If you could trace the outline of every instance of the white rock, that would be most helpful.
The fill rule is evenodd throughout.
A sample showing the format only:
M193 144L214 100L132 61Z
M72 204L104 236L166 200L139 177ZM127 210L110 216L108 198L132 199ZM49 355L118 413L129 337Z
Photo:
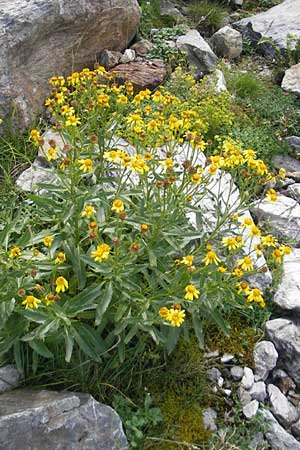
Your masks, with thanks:
M222 375L219 369L215 367L208 369L207 372L207 373L209 380L216 382L221 378L222 378Z
M217 414L215 410L211 408L208 408L202 411L203 423L205 429L210 431L213 432L217 431L216 418L217 420Z
M197 30L190 30L184 36L179 36L176 42L177 47L181 50L186 52L186 56L190 66L195 68L202 72L207 72L215 69L216 67L217 57L212 50L208 44L203 38Z
M230 369L231 375L234 381L238 381L242 379L244 374L244 369L242 367L238 366L234 366Z
M231 395L232 391L231 389L224 389L223 392L229 397Z
M230 354L224 354L221 358L221 363L224 364L225 364L233 360L234 359L234 355Z
M246 367L244 369L244 373L243 377L241 381L241 385L244 389L249 390L251 389L254 383L254 376L253 372L250 368Z
M243 407L243 413L246 418L249 419L253 418L257 413L259 405L259 403L257 400L253 400Z
M239 386L237 393L240 401L243 406L244 404L244 406L251 402L251 397L249 393L250 392L246 390L241 386Z
M300 203L300 184L298 183L291 183L287 188L287 195L294 199L299 203Z
M59 185L59 179L54 172L52 168L48 168L42 167L36 160L29 168L22 172L16 180L16 185L21 189L25 191L38 193L40 195L44 195L46 190L39 188L38 183L55 184Z
M255 373L255 378L258 382L258 380L266 380L270 372L276 365L278 357L278 354L275 347L273 343L269 341L261 341L255 345L254 351Z
M265 400L267 396L266 387L265 383L263 381L259 381L259 382L254 383L252 387L249 391L249 393L252 399L263 403Z
M300 443L280 425L279 424L270 411L266 410L262 410L261 414L265 421L266 421L267 429L265 434L267 439L273 450L300 450Z
M224 379L225 378L221 377L217 380L217 383L220 388L223 387L224 383Z
M291 254L285 255L283 263L283 275L279 286L275 294L274 298L274 302L283 309L289 311L300 312L300 249L293 248Z
M286 91L296 93L296 94L300 94L300 64L296 64L286 70L284 77L281 84L282 89Z
M268 384L268 392L271 406L271 410L274 415L283 426L286 427L290 426L294 422L296 421L299 415L296 409L287 399L277 386L272 384Z
M136 57L135 51L132 49L126 49L123 55L122 55L120 60L121 64L126 64L135 60L135 55Z
M219 57L225 57L231 59L238 58L242 52L242 34L238 31L234 29L229 26L225 26L220 29L212 36L210 41L215 52Z

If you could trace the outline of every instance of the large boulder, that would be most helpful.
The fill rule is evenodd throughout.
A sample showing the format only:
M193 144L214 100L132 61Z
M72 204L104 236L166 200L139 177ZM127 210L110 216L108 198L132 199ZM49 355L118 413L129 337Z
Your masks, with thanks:
M294 312L295 313L300 313L300 249L293 249L291 254L284 257L283 268L283 275L279 286L275 294L274 298L274 302L280 307L285 310Z
M135 35L140 17L140 11L137 0L23 0L1 0L0 6L0 116L8 119L13 110L17 113L19 126L24 127L30 125L36 114L41 112L43 101L46 97L49 89L47 80L54 75L68 75L70 72L80 70L85 67L92 67L97 59L97 55L105 49L116 50L123 50Z
M208 72L216 69L217 57L212 50L208 44L200 34L197 30L189 30L185 35L179 36L176 42L178 49L186 53L186 57L190 67L194 67L197 71L204 72Z
M243 43L242 42L242 35L239 31L235 30L229 26L226 26L215 32L210 41L216 54L220 57L225 57L231 59L238 58L242 52Z
M264 37L271 38L279 48L287 48L287 38L288 34L294 34L300 37L300 0L286 0L278 5L266 11L243 19L235 23L234 26L241 30L245 30L250 22L251 23L253 30Z
M110 407L97 402L94 398L87 394L47 391L37 391L22 389L0 395L0 450L124 450L128 450L127 441L122 428L121 420L115 411Z
M117 82L121 84L125 82L132 82L135 92L138 92L147 88L153 90L158 86L163 83L167 75L167 70L164 62L158 59L149 60L136 61L125 64L120 64L113 68L113 72L116 77Z

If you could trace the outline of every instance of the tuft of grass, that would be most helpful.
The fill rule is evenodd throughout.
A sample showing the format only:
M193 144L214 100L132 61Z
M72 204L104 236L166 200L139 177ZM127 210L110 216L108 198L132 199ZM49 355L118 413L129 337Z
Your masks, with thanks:
M189 5L189 15L193 22L195 27L202 29L207 29L213 32L219 29L225 24L225 20L228 15L227 9L221 4L205 0L200 1L195 1Z
M262 85L260 81L252 72L246 73L242 73L236 72L229 80L229 89L237 96L241 98L245 98L249 97L253 99L258 97L262 90Z

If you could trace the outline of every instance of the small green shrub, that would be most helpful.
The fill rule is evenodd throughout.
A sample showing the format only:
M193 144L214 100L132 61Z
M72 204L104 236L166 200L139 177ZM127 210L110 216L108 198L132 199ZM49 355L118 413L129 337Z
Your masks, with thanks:
M189 13L190 17L194 24L198 28L207 28L212 31L216 31L224 25L224 21L228 14L227 9L223 5L213 2L206 0L201 1L195 1L189 5Z
M262 85L255 75L250 72L248 73L236 73L230 77L229 82L229 89L239 97L244 98L248 97L253 98L257 98L260 93L262 89Z

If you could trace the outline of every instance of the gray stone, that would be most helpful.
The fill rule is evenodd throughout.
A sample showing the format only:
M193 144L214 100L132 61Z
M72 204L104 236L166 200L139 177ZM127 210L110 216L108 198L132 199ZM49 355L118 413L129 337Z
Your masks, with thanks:
M123 431L120 419L116 412L110 407L97 402L91 395L67 392L41 391L34 391L23 389L1 394L0 415L0 450L108 450L123 450L128 449L126 438Z
M214 367L207 370L207 374L210 381L217 382L222 376L222 375L219 369L215 367Z
M216 92L216 93L220 93L226 91L227 91L226 81L223 73L220 69L216 69L214 72L206 76L205 78L209 79L210 84L213 85Z
M46 191L38 186L40 183L45 184L55 184L59 185L59 177L55 174L53 169L42 166L39 160L36 160L31 166L20 174L16 180L16 186L24 191L37 193L40 195L45 195Z
M221 362L222 364L226 364L230 362L234 359L234 355L230 354L224 354L221 358Z
M243 4L243 0L233 0L233 4L239 7L241 7Z
M262 410L261 414L267 425L267 430L265 434L266 438L271 446L273 450L300 450L300 443L279 424L270 411L266 410Z
M49 92L48 79L55 75L68 75L73 71L78 71L85 67L93 67L98 54L105 49L116 50L123 50L135 35L140 20L140 9L137 0L70 0L66 1L58 0L13 0L0 1L0 116L5 119L4 123L8 120L13 109L15 109L19 127L29 127L36 115L43 111L43 104Z
M298 202L299 204L300 202L300 183L295 183L295 182L293 183L287 187L287 190L286 195L292 198Z
M300 438L300 421L299 419L296 423L291 426L291 431L292 433L296 438L298 441Z
M244 406L251 402L251 394L250 396L249 391L245 390L241 385L238 389L237 393L240 401L243 406L244 404Z
M255 345L254 350L255 373L255 377L256 381L261 380L266 380L268 376L270 371L276 366L278 355L273 343L269 341L261 341Z
M105 68L107 70L109 70L118 65L122 56L121 52L108 50L103 50L105 51L102 51L99 57L99 64Z
M243 377L241 381L241 385L244 389L249 390L251 389L254 383L254 377L253 372L250 368L246 367L244 369L244 373Z
M247 17L233 24L239 29L245 29L248 23L251 23L254 31L264 37L271 38L279 48L287 48L287 38L289 34L294 34L300 37L300 0L286 0L278 5L268 10L249 17Z
M297 93L295 94L300 94L300 64L296 64L291 67L285 71L285 74L281 84L282 89L283 89L288 92Z
M283 368L296 383L296 384L300 384L300 320L296 318L291 319L279 318L272 320L266 322L265 326L267 337L274 343L279 355L278 362L278 366Z
M296 183L295 180L294 180L290 178L286 178L283 180L279 180L279 187L283 189L286 189L287 187L292 185ZM286 195L285 191L284 194Z
M281 308L288 311L300 312L300 249L293 248L291 254L284 256L283 265L283 273L281 281L279 286L274 296L274 302Z
M121 64L126 64L134 61L135 59L135 51L132 49L126 49L124 53L125 54L122 54L120 61Z
M188 62L191 67L195 67L198 71L203 72L208 72L216 69L217 56L214 53L208 44L203 38L197 30L190 30L184 36L179 36L176 42L177 47L181 50L186 52L186 57Z
M290 390L287 396L288 399L294 406L299 407L300 399L300 394L295 392L292 390L291 392Z
M218 387L222 388L224 384L224 379L225 378L222 377L218 378L217 383Z
M242 379L244 374L244 369L242 367L238 366L233 366L230 370L231 375L234 381L238 381Z
M141 57L145 57L153 48L154 46L150 41L143 39L142 39L131 46L130 48L135 51L136 55Z
M265 199L256 203L252 210L259 222L263 222L272 228L273 233L282 237L295 240L297 246L300 241L300 205L295 200L283 195L278 195L276 202L272 203Z
M299 160L288 155L277 155L273 157L272 162L275 168L279 168L277 169L283 168L288 172L299 172L300 170L300 160Z
M211 408L208 408L202 411L203 423L205 429L210 431L213 432L217 431L216 418L217 420L217 414L215 410Z
M293 380L288 375L284 370L280 369L275 369L277 370L273 370L272 375L273 382L278 386L285 396L289 391L293 391L296 387L296 386Z
M0 393L2 393L18 387L22 379L22 375L20 373L14 365L9 364L4 366L0 367Z
M232 390L230 389L225 389L222 391L226 394L225 395L229 397L232 393Z
M249 450L256 450L259 448L265 448L267 443L266 443L264 439L264 434L261 432L257 432L259 433L256 433L249 444Z
M300 150L300 137L298 136L290 136L285 139L285 140L289 145L292 149L292 150L296 151Z
M242 51L242 34L238 31L234 29L229 26L225 26L217 31L211 38L210 42L217 56L221 57L225 57L229 59L237 58L241 55Z
M271 406L271 410L274 415L283 427L287 428L299 418L299 415L295 407L288 400L278 387L272 384L268 384L268 393Z
M252 387L249 391L249 393L251 397L251 399L256 400L263 403L266 399L267 397L266 386L264 382L262 381L258 381L260 382L255 382Z
M253 418L257 413L259 405L259 403L257 400L253 400L243 407L243 413L246 418L249 419Z

